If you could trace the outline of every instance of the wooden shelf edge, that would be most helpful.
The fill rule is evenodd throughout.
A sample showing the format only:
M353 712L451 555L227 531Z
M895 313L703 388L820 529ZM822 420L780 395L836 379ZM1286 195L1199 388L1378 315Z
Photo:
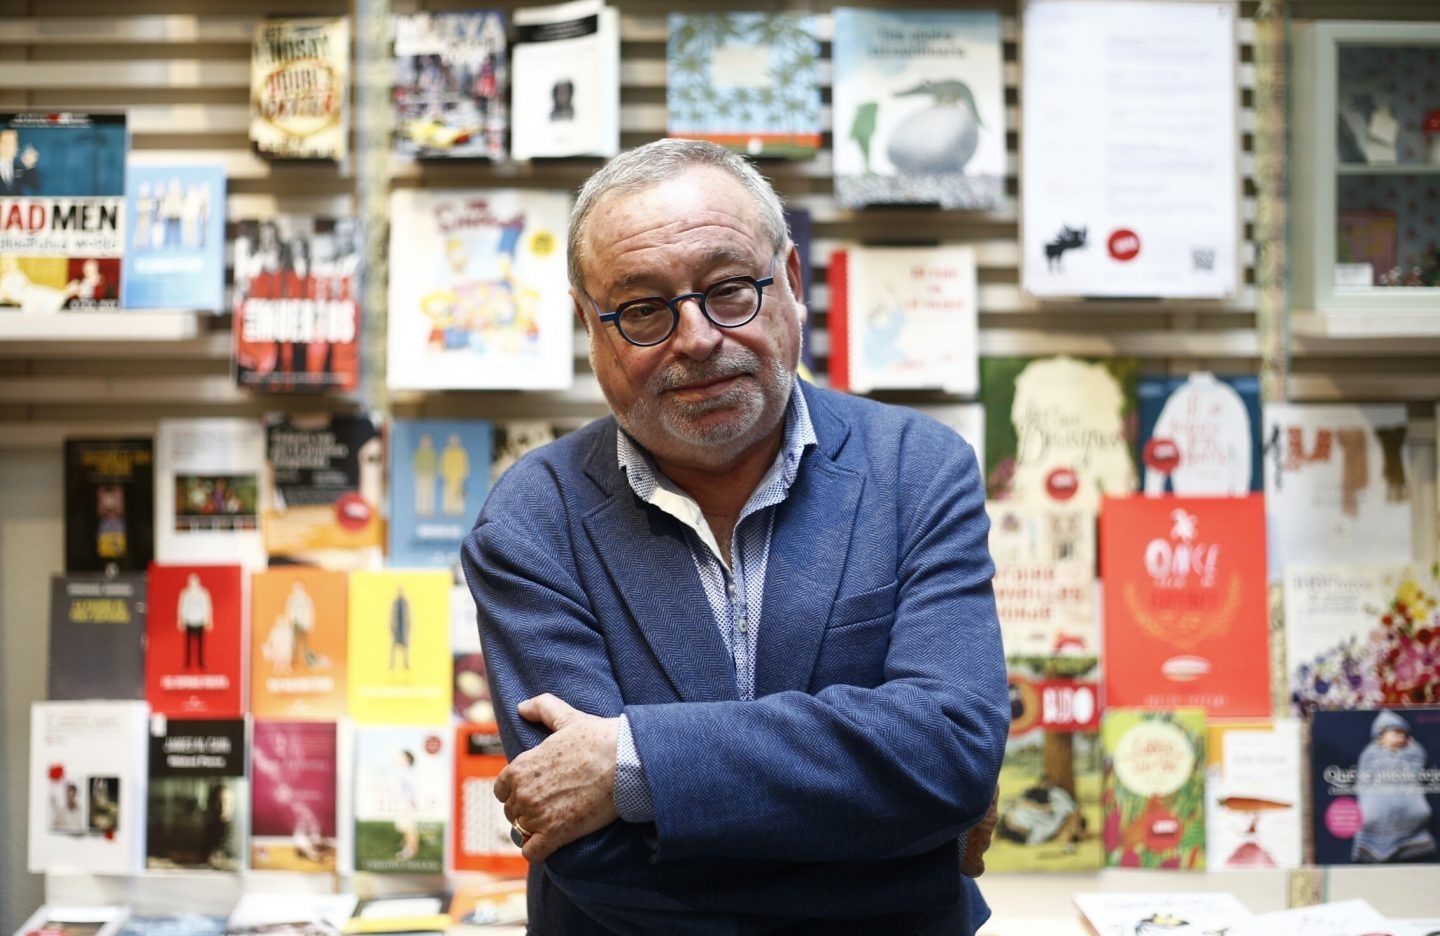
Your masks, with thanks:
M1340 313L1292 312L1290 326L1293 334L1307 337L1322 338L1395 338L1440 337L1440 311L1394 312L1346 312Z
M199 334L199 313L175 311L60 312L53 314L32 314L0 311L0 341L58 342L108 340L113 341L177 341L193 339Z

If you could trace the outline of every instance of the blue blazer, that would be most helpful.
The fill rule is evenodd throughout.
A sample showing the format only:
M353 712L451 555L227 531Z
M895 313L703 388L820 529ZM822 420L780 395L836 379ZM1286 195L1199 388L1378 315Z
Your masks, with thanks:
M983 486L974 453L953 431L915 412L802 384L819 444L808 449L788 498L777 507L759 627L755 700L737 700L733 669L704 594L681 523L637 498L617 464L615 421L601 419L523 458L495 485L461 553L474 598L502 740L510 757L543 741L545 732L515 714L518 702L547 691L599 717L627 714L656 807L653 824L617 823L557 851L530 879L533 933L821 933L868 932L970 934L989 916L975 883L959 873L960 837L985 815L998 775L1009 718L1004 659L993 599Z

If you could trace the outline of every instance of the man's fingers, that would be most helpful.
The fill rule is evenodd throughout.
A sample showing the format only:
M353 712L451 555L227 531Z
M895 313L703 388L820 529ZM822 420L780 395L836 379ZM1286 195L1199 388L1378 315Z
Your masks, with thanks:
M493 792L497 800L504 802L508 800L513 791L513 782L507 766L497 777L493 788Z
M552 731L558 729L575 710L556 695L545 693L519 703L517 712L528 721L543 724Z

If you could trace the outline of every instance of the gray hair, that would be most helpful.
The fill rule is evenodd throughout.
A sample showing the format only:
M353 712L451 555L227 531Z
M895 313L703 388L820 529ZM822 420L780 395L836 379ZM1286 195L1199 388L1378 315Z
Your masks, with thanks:
M713 167L729 173L753 196L763 234L777 253L788 243L789 235L781 200L767 180L742 156L709 141L663 138L619 154L591 176L581 188L571 214L567 246L568 275L572 287L582 293L586 293L581 265L582 257L581 247L591 214L604 197L615 192L629 193L643 190L676 177L695 167Z

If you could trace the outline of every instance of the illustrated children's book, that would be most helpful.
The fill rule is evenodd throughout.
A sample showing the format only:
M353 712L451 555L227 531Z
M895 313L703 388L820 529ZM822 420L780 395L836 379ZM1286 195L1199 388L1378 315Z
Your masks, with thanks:
M130 908L118 905L75 907L51 905L40 906L16 931L15 936L116 936L124 931L130 916Z
M31 714L28 868L33 873L67 872L126 875L139 871L144 847L147 707L140 701L48 702L33 704Z
M81 574L51 577L47 698L53 700L120 699L143 699L145 695L145 641L147 614L147 578L138 572L113 575Z
M449 726L401 726L359 725L354 734L355 773L354 777L355 869L362 872L439 874L443 871L446 823L450 813L452 770Z
M986 502L990 523L989 547L996 569L993 581L997 610L1007 656L1097 655L1099 651L1099 627L1096 617L1096 519L1093 512L1049 504L1008 500Z
M1111 707L1102 716L1103 785L1102 798L1105 862L1108 867L1199 869L1205 868L1205 714L1198 708L1159 710Z
M359 724L447 725L451 716L451 574L448 570L420 571L358 571L350 574L348 655L349 715Z
M252 579L250 643L250 711L258 718L320 720L333 720L345 715L347 699L348 580L345 573L301 566L279 566L255 573Z
M1076 894L1073 899L1089 931L1096 936L1145 936L1169 932L1184 934L1229 934L1237 924L1252 917L1251 912L1237 897L1227 892L1147 892L1141 893L1097 892Z
M337 730L334 722L272 721L258 718L253 722L251 756L252 823L250 841L250 866L257 870L280 870L314 872L334 872L337 867Z
M1260 392L1259 379L1253 375L1217 376L1208 372L1195 372L1186 377L1141 377L1138 386L1140 431L1138 452L1143 473L1142 491L1149 497L1169 492L1184 496L1237 496L1262 490Z
M1294 868L1302 864L1303 820L1302 762L1299 721L1289 719L1267 722L1211 723L1207 733L1206 830L1207 866L1212 869Z
M73 439L65 439L65 554L67 572L143 571L154 556L154 446L151 438L111 439Z
M246 722L242 719L177 719L160 716L152 719L149 755L146 855L149 869L205 869L235 872L246 866L250 802L246 763Z

